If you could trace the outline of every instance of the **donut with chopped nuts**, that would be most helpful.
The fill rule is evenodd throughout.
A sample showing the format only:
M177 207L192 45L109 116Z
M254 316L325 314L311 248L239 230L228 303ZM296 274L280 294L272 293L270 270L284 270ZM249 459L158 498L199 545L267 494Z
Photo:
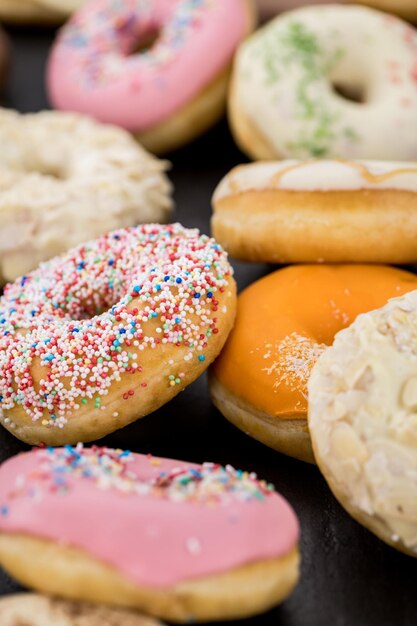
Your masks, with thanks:
M0 422L18 438L30 444L58 445L97 439L159 408L201 374L220 352L234 321L236 301L236 287L226 254L213 239L178 224L164 226L152 224L116 231L78 247L42 265L38 269L7 286L0 302Z
M267 610L287 597L294 587L299 577L299 523L289 504L268 484L250 473L212 463L198 465L104 448L85 449L79 446L54 449L44 449L22 454L7 461L0 469L0 564L20 582L28 587L71 599L134 608L171 621L188 623L243 618Z
M161 623L139 614L122 610L63 600L30 593L23 593L5 597L0 600L0 622L2 626L161 626Z
M171 186L165 174L167 164L150 155L122 129L97 123L85 116L46 111L34 114L22 115L10 110L0 109L0 283L11 281L35 268L42 262L82 242L102 235L112 230L146 222L167 222L172 209Z
M417 558L417 457L416 453L417 433L417 290L400 297L392 300L382 308L359 316L350 327L337 334L333 346L322 355L313 369L309 383L309 426L316 460L332 491L341 504L353 517L381 539L395 548Z
M361 265L298 265L278 270L250 286L239 296L237 320L224 349L211 368L210 385L213 401L226 418L246 433L278 451L308 462L314 462L307 422L307 384L312 367L326 347L331 345L336 333L353 322L357 315L383 305L389 299L417 288L417 275L385 266Z

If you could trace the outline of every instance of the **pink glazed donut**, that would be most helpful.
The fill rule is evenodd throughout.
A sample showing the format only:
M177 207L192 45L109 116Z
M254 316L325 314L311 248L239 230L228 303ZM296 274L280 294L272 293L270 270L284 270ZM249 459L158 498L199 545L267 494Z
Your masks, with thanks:
M253 28L255 21L252 0L128 0L91 0L69 22L61 31L50 57L47 80L50 99L55 108L89 114L101 121L117 125L131 131L143 145L153 152L160 153L179 147L199 135L220 118L224 111L232 59L237 46Z
M271 607L289 594L298 580L298 521L289 504L266 483L257 479L256 475L211 463L198 465L104 448L84 448L80 446L39 450L19 455L6 462L0 469L0 564L23 584L47 593L72 599L129 606L172 621L209 621L245 617Z

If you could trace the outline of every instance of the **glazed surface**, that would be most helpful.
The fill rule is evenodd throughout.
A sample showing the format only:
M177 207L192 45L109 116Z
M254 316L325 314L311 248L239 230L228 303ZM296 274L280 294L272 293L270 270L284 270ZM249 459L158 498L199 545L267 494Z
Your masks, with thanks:
M411 160L417 157L417 35L414 29L397 18L359 6L324 6L303 8L283 14L252 35L240 48L236 59L232 97L232 119L242 115L269 146L269 152L277 158L341 157L392 160ZM252 142L241 139L243 146L251 153Z
M365 161L329 160L313 160L304 161L296 160L285 160L277 162L258 162L238 166L231 170L218 185L213 197L214 203L228 197L248 191L258 190L319 191L336 191L340 190L353 191L364 189L394 189L417 192L417 164L410 162Z
M401 295L417 287L417 277L410 273L383 266L351 265L302 265L288 267L277 271L251 285L239 297L236 323L220 356L213 365L213 371L218 380L231 392L255 408L275 417L305 418L307 414L307 385L312 367L327 346L331 345L336 333L353 322L357 315L383 305L390 298Z
M247 31L247 6L240 0L131 0L124 1L94 0L76 14L60 34L49 63L48 80L51 99L56 108L90 113L102 121L111 122L133 131L140 132L163 122L192 99L227 67L238 44ZM141 53L135 53L135 46L158 33L156 44Z
M287 502L268 485L252 474L213 464L196 465L102 448L85 449L78 448L46 449L23 454L8 461L0 469L0 530L49 539L84 549L87 553L112 566L140 585L166 587L187 580L225 571L243 564L286 555L294 549L298 540L298 525L295 515Z

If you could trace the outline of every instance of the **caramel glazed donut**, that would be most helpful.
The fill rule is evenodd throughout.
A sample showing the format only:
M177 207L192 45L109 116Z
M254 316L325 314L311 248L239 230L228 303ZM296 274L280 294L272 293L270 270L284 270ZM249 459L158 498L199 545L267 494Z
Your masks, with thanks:
M360 316L350 327L337 335L333 347L324 353L313 369L309 385L309 425L315 454L318 464L334 494L346 510L357 520L390 545L412 556L417 557L417 457L416 453L417 427L416 409L417 405L417 290L395 299L382 308Z
M168 165L150 155L127 133L121 129L100 124L80 115L51 112L23 115L0 108L0 282L11 281L37 267L40 262L48 259L82 242L118 228L132 226L140 222L166 222L172 209L171 186L164 172Z
M413 22L417 21L417 4L415 0L353 0L352 3L362 4L368 6L374 7L376 9L397 15ZM257 0L261 18L268 19L280 12L285 11L309 4L333 4L332 0ZM342 3L350 4L349 0L341 0Z
M61 24L71 13L79 8L84 4L86 0L0 0L0 19L7 22L21 24L29 24L33 23L43 25L48 25Z
M80 445L75 448L45 449L22 454L6 462L0 469L0 564L22 584L51 594L77 600L134 608L171 621L188 623L248 617L266 610L282 601L294 588L299 576L299 525L293 510L271 485L257 479L256 475L211 463L198 465L104 448L83 449Z
M37 270L7 286L0 302L0 422L14 434L27 443L55 445L95 439L122 427L160 407L201 374L220 351L234 321L236 301L236 287L226 255L214 240L176 224L167 226L147 225L118 231L76 248L44 264Z
M37 594L24 593L0 599L0 622L2 626L162 626L160 622L144 616L122 610L44 597Z
M332 343L336 333L353 322L357 315L384 305L389 299L417 288L417 275L389 267L370 265L298 265L278 270L248 287L239 297L236 323L222 352L210 370L210 389L214 403L226 418L246 433L276 450L305 461L314 462L307 422L308 397L307 385L311 370L318 358Z
M336 157L359 159L412 160L417 158L417 31L399 19L366 7L354 6L324 5L297 9L279 16L248 38L240 47L236 55L229 104L230 120L237 144L253 159Z
M313 160L307 161L260 162L236 167L221 181L213 196L214 214L212 220L213 235L231 255L239 259L275 263L324 262L351 262L403 264L417 262L417 164L409 162L397 163L370 161Z

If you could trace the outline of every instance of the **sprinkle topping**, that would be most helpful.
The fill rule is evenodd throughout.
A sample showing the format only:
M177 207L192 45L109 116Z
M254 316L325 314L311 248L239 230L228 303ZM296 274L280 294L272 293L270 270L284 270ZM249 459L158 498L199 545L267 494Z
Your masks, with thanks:
M64 496L72 490L79 481L87 481L99 490L114 490L129 495L162 498L175 502L195 502L215 504L228 504L231 500L246 501L256 500L262 501L275 490L273 486L257 479L256 474L235 470L230 464L225 467L212 463L205 463L200 466L192 466L188 464L174 466L168 471L158 471L157 463L162 461L151 456L139 455L126 451L97 447L84 449L81 443L75 447L51 448L36 451L39 461L37 468L24 478L18 477L12 493L12 500L18 497L27 497L39 500L44 493L56 493ZM156 469L149 478L149 466Z
M121 73L129 77L133 90L138 70L153 71L158 67L174 62L177 54L186 44L194 29L198 27L201 20L202 12L207 10L209 4L208 0L178 0L173 3L169 20L155 0L103 0L100 4L77 14L62 31L60 42L65 48L76 49L79 54L83 71L80 75L86 81L84 87L93 88L98 85L104 85L115 80ZM138 42L146 42L151 34L160 31L156 42L148 49L144 48L140 53L131 54Z
M120 381L122 376L131 376L131 388L124 391L123 400L129 400L147 386L146 372L140 358L142 352L164 344L186 348L184 362L205 359L204 352L212 335L217 333L218 294L224 291L232 272L224 252L212 239L176 224L171 226L146 225L114 232L92 242L80 246L42 265L39 269L8 286L0 303L0 405L3 411L19 406L35 421L42 420L42 425L62 428L73 413L87 403L91 409L105 410L105 397L114 381ZM174 384L182 379L181 372L175 372ZM2 420L11 427L10 418L6 416ZM35 366L39 380L32 377Z

